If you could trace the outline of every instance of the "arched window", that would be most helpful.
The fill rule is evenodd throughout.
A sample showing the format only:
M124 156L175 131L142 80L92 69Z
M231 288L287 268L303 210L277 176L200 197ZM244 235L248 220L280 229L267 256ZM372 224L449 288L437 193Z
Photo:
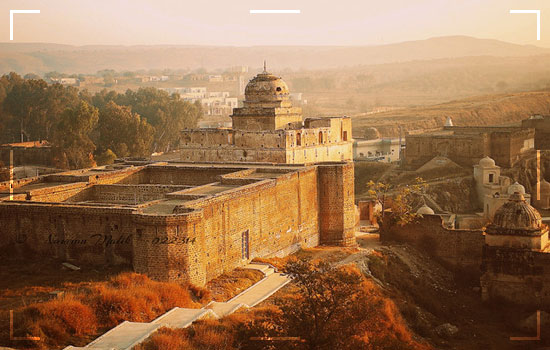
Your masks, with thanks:
M301 146L301 135L302 134L298 133L296 135L296 144L297 146Z
M323 142L323 134L321 130L319 133L319 144L322 144Z

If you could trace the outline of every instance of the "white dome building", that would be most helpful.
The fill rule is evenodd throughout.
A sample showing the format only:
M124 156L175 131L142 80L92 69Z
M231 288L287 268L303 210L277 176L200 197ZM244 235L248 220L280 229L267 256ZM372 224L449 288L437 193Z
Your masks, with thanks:
M524 195L526 194L525 187L516 181L515 183L509 186L507 191L508 195L513 195L514 193L518 193L522 195Z
M491 168L496 166L496 165L495 161L491 158L487 156L486 156L479 161L479 166L483 168Z
M425 204L423 204L417 211L416 213L420 215L433 215L435 214L434 210Z

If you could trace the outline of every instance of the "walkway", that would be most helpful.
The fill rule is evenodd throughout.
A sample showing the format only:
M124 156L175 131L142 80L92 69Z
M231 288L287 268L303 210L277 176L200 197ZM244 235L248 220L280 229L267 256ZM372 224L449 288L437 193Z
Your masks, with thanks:
M263 279L233 298L226 302L211 302L205 307L201 309L177 308L172 309L151 322L147 323L130 322L126 321L112 329L84 347L67 346L64 350L129 350L146 339L161 327L176 328L183 328L187 327L197 320L204 318L221 318L234 312L241 308L253 307L262 302L291 281L289 277L281 273L276 273L275 269L269 265L260 263L252 263L244 267L261 271L265 275Z

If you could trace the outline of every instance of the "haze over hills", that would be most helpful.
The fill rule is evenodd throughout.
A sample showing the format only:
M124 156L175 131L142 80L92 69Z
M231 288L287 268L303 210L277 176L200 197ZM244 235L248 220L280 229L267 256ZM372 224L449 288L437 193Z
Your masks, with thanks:
M446 117L452 117L454 125L461 126L499 125L517 125L523 120L534 114L541 114L546 115L550 113L550 91L535 91L527 92L487 95L452 101L440 104L407 108L367 115L360 115L353 117L353 137L363 137L366 128L371 127L377 128L383 137L398 137L400 126L403 132L419 129L428 129L442 127L446 121Z
M322 46L299 47L294 46L213 47L209 46L109 46L105 45L81 46L41 43L0 43L0 74L12 71L23 74L31 72L41 74L51 71L66 73L93 73L103 69L128 70L153 69L191 69L204 68L209 70L222 69L234 65L247 65L253 67L259 67L265 58L268 62L269 68L274 71L290 68L294 70L301 69L323 69L424 60L475 56L518 57L545 55L550 54L550 49L527 45L519 45L491 39L480 39L463 36L450 36L378 46L352 47Z

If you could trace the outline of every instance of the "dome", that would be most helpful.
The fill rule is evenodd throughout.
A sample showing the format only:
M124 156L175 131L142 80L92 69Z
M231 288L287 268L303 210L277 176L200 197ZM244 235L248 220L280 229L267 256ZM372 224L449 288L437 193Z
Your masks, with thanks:
M368 127L365 129L365 133L364 135L365 139L370 140L380 139L380 134L378 130L376 128L372 127Z
M544 179L540 182L540 191L541 193L550 194L550 182L549 182Z
M422 215L433 215L435 214L434 210L430 208L430 207L425 204L419 208L416 213Z
M495 161L491 158L487 156L485 157L479 161L479 166L483 167L484 168L495 167Z
M289 90L287 85L281 78L264 71L265 72L259 74L248 83L245 89L246 102L273 102L287 100L289 99Z
M524 186L520 184L516 181L516 182L508 187L507 193L510 195L512 195L517 192L518 193L522 195L525 195L526 191Z
M523 195L516 192L510 196L509 201L500 207L495 213L492 224L490 226L492 231L504 233L517 233L521 234L521 230L527 233L530 231L537 231L541 229L542 225L542 218L539 212L529 204L527 204Z

